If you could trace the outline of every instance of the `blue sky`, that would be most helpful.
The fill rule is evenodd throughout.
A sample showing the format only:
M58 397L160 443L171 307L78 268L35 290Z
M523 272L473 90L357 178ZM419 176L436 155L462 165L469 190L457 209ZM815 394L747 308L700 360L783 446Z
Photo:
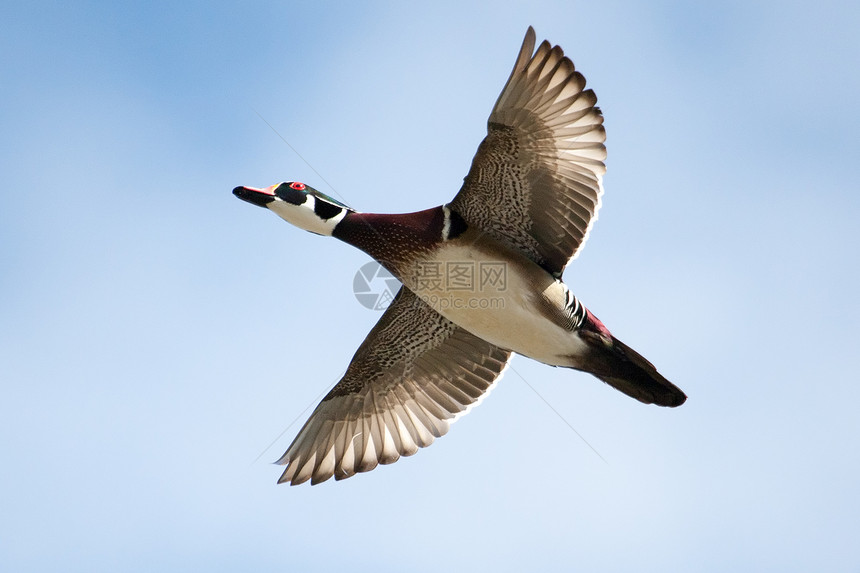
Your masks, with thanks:
M0 10L0 126L0 269L0 490L0 564L9 571L404 570L762 571L857 570L860 500L858 340L860 132L860 15L842 2L665 2L531 2L515 7L445 1L421 8L397 4L185 3L6 3ZM408 459L343 482L292 488L274 485L280 470L272 465L300 427L290 425L338 377L379 315L354 300L352 278L368 257L334 240L312 236L233 198L231 188L300 179L364 211L411 211L445 203L457 192L529 24L571 56L597 94L606 118L608 156L603 207L587 247L565 275L573 291L617 336L641 352L691 397L676 411L643 406L583 374L518 359L492 394L433 446ZM601 460L565 423L571 424L607 461ZM561 414L563 421L529 388L529 384Z

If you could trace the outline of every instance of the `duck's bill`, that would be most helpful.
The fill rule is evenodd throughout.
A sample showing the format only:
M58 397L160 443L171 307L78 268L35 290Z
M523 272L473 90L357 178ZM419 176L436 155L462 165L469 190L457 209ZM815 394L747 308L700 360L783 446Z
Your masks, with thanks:
M241 186L237 187L233 190L233 194L244 201L261 207L265 207L275 199L275 191L277 184L263 189Z

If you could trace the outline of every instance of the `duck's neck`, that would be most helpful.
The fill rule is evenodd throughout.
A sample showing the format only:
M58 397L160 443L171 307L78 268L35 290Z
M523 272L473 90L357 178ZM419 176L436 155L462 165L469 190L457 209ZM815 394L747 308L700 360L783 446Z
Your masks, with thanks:
M407 265L420 256L436 248L441 244L446 217L442 206L418 212L401 214L381 214L350 212L334 229L333 236L362 250L378 261L396 276Z

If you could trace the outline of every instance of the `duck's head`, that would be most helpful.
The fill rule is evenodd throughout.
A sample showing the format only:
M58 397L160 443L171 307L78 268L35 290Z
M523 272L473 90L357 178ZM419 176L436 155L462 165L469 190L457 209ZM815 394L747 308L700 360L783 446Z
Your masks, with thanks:
M240 186L233 190L234 195L243 200L258 206L268 208L285 220L300 228L317 234L330 236L339 222L350 212L355 212L351 208L303 183L297 182L282 182L263 189Z

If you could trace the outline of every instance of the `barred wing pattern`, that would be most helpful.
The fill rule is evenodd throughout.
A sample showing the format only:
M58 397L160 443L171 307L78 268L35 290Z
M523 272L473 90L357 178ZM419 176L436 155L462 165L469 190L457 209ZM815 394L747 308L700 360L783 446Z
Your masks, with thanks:
M585 80L559 47L544 41L533 55L535 32L529 27L515 66L489 117L488 134L479 147L463 186L450 205L470 224L517 249L557 277L561 276L566 265L576 256L586 240L600 205L605 156L603 119L592 90L584 90Z
M407 289L401 288L400 292L358 349L344 376L317 407L286 452L277 463L287 466L278 482L296 485L310 480L313 485L333 477L339 480L413 454L447 432L451 423L478 403L500 377L512 354L471 334L444 318Z

